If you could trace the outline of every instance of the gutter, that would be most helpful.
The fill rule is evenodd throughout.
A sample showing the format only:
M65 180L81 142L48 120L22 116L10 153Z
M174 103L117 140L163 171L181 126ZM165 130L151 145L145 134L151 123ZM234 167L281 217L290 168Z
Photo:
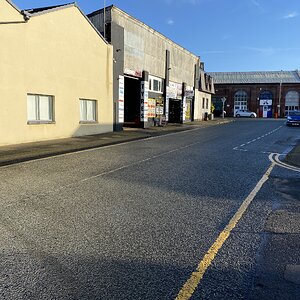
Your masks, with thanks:
M23 10L20 13L23 15L24 21L14 21L0 22L0 25L7 24L22 24L27 23L31 16L30 15L27 11Z

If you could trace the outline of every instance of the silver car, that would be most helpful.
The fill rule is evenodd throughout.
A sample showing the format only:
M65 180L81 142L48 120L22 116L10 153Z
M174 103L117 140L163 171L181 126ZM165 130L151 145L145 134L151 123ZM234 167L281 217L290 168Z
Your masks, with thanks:
M256 118L257 116L255 112L252 112L248 110L237 110L235 114L235 117L247 117Z

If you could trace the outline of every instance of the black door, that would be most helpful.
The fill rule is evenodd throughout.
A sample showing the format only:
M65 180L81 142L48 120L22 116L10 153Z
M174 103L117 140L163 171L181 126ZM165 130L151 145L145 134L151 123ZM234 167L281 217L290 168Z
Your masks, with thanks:
M179 123L181 122L180 118L181 114L181 100L171 99L169 101L169 123Z

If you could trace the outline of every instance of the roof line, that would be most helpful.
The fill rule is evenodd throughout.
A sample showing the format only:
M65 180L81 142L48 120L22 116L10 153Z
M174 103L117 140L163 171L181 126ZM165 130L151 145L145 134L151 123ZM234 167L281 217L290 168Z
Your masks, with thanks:
M300 75L298 70L294 70L292 71L274 71L240 72L208 72L208 74L215 78L215 83L218 84L265 84L272 83L270 84L281 83L300 83Z
M29 15L29 17L34 17L57 11L68 8L73 7L77 8L81 14L86 20L90 25L96 32L102 40L103 41L108 45L109 44L106 40L92 23L89 19L83 12L77 4L76 2L72 2L72 3L63 4L58 6L54 6L46 7L42 10L32 13L30 13L30 9L24 10L25 13ZM38 10L40 8L34 8Z
M87 16L80 8L75 2L75 6L88 22L91 26L101 38L107 45L111 45L108 42L102 35L98 30Z
M15 9L21 14L21 10L10 0L6 0L6 2L7 2Z
M44 7L40 7L29 9L24 9L24 11L28 13L31 17L37 16L48 13L59 10L74 6L77 6L75 2L73 2L69 3L55 6ZM37 10L35 13L34 10Z
M143 25L147 27L147 28L161 36L169 42L174 44L179 48L182 50L187 52L197 58L201 61L201 60L200 56L195 54L190 51L172 40L163 34L156 30L152 27L143 22L136 18L132 16L123 10L118 7L114 5L110 5L105 7L107 11L107 9L114 9L120 12L126 16L126 17L135 21L141 25ZM96 15L100 12L104 10L104 8L102 8L91 13L87 14L88 17Z

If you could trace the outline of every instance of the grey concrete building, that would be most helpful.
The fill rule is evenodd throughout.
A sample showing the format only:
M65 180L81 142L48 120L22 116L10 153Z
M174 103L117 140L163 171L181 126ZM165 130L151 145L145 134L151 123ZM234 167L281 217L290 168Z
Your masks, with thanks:
M90 20L114 48L114 116L115 130L121 130L123 125L130 126L147 127L163 120L176 123L180 123L192 120L200 120L204 118L205 114L210 113L211 101L211 94L215 92L212 78L204 73L204 62L201 62L200 57L183 48L152 28L113 5L94 12L88 15Z

